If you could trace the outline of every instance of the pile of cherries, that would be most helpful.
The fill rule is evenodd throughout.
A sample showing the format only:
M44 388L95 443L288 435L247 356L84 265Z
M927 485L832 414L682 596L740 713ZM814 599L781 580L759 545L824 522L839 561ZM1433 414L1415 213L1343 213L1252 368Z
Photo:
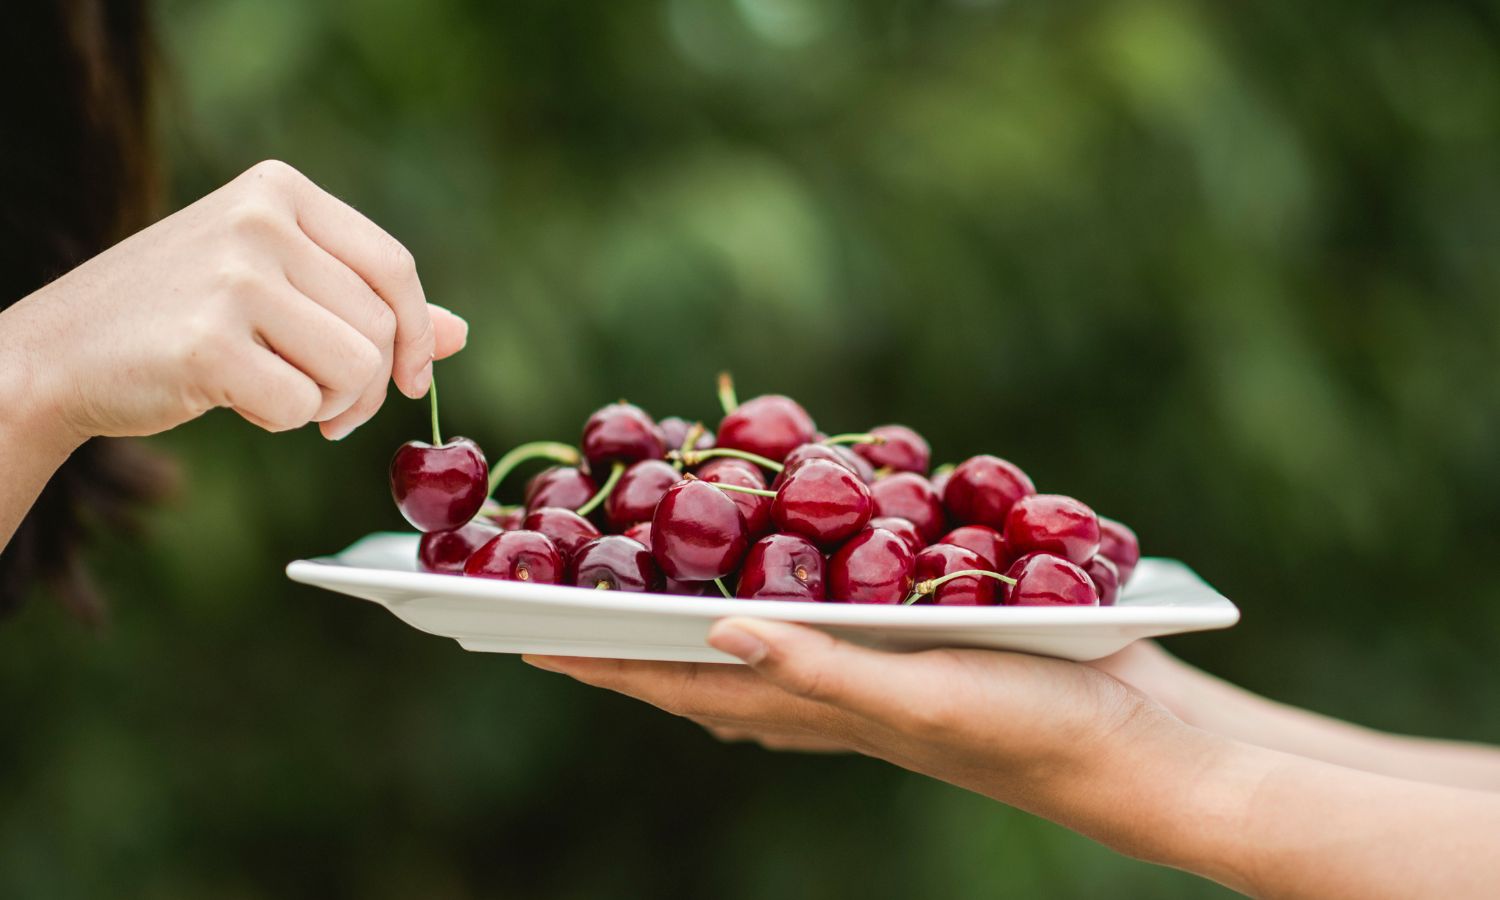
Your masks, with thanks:
M905 425L884 425L859 434L824 435L803 407L784 395L763 395L739 404L728 375L720 375L719 394L725 413L715 432L676 416L658 421L625 401L604 406L587 419L579 448L553 442L523 443L489 468L478 445L465 438L441 441L433 390L433 444L409 442L398 449L390 469L394 500L406 519L422 533L417 562L424 571L612 590L779 600L962 606L1007 605L1113 605L1141 556L1134 532L1068 496L1037 493L1030 478L1014 464L987 454L930 471L930 445ZM506 507L490 498L517 465L538 458L554 463L527 482L522 505Z

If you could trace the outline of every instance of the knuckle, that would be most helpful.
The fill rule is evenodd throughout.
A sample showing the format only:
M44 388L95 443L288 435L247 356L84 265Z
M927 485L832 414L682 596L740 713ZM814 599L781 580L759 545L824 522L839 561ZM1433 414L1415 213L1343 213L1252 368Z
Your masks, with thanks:
M249 198L236 204L226 213L225 220L230 232L241 237L265 237L280 234L284 226L284 217L279 209L270 202L262 198Z
M397 317L390 307L380 302L375 308L370 325L370 336L382 346L388 346L394 342L398 326Z
M257 163L246 170L245 177L251 185L275 190L288 188L303 176L293 167L282 161L274 159L268 159Z
M383 354L372 344L367 341L361 340L355 345L351 367L351 371L354 375L354 379L361 387L373 381L380 375L383 361Z
M239 261L231 261L222 265L217 275L219 289L218 296L222 302L237 305L243 303L259 294L264 290L266 283L265 277L255 266Z
M411 252L402 244L394 238L388 237L385 250L387 270L393 278L402 281L414 280L416 276L416 261Z

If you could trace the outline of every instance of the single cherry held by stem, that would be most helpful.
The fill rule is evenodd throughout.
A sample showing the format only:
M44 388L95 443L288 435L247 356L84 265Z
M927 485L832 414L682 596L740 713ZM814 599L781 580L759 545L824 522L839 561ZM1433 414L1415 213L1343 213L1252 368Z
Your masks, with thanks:
M1099 604L1099 597L1093 582L1085 571L1070 561L1048 553L1030 553L1018 559L1006 574L1014 583L1005 587L1003 601L1005 605L1028 606L1087 606Z
M1010 551L1018 556L1032 552L1043 552L1062 557L1078 565L1086 564L1100 549L1101 536L1098 518L1090 508L1076 499L1059 495L1043 494L1025 497L1015 503L1008 513L1003 534Z
M401 444L392 460L390 474L392 496L398 508L410 524L423 532L446 531L456 529L468 522L478 513L488 495L487 466L483 453L473 441L460 437L444 442L439 431L437 391L435 380L429 391L432 413L433 444L411 441Z
M916 554L914 566L915 587L908 602L928 602L941 606L995 606L1000 589L1008 581L1007 577L991 570L986 560L972 550L952 544L935 544Z
M998 530L1004 529L1007 514L1017 500L1035 493L1035 487L1023 471L1011 463L989 454L972 457L955 467L948 479L943 494L944 505L955 523L985 525Z
M853 451L868 461L877 469L883 469L893 472L912 472L924 475L928 472L931 456L929 443L920 434L903 425L884 425L871 429L869 434L878 440L853 444Z
M467 559L480 547L504 530L481 516L451 531L428 532L423 534L418 543L418 567L427 572L453 574L462 574Z
M652 551L662 571L667 577L681 581L705 582L720 578L733 572L743 558L748 547L746 526L739 508L723 489L690 475L667 491L655 510L651 529Z
M762 538L752 545L745 558L738 581L736 596L745 599L817 602L825 599L824 574L825 560L818 548L801 535L773 534Z
M913 523L922 537L924 546L936 542L946 529L946 515L941 499L925 477L910 471L901 471L879 479L869 487L874 501L876 515L902 517Z
M717 447L749 451L780 463L797 446L812 441L816 430L813 420L803 407L788 397L780 395L762 395L737 405L731 381L727 372L720 375L720 397L726 413L717 431Z
M554 507L542 507L529 512L523 522L523 529L543 534L552 542L565 562L570 561L583 545L600 536L600 531L588 520L572 510Z
M774 494L771 509L771 517L778 530L800 534L822 547L832 547L860 531L873 515L874 505L870 488L848 469L828 460L808 459L789 471L781 486Z
M914 583L914 554L906 542L888 530L875 528L860 532L838 549L828 561L826 572L828 600L856 603L883 604L900 604L908 598Z
M564 562L555 545L544 535L536 531L520 530L504 532L487 542L470 556L464 567L464 575L504 580L551 584L561 583L565 573Z
M597 589L642 592L654 590L660 579L658 568L649 549L640 542L624 535L604 535L582 546L575 556L570 567L572 582L575 586Z

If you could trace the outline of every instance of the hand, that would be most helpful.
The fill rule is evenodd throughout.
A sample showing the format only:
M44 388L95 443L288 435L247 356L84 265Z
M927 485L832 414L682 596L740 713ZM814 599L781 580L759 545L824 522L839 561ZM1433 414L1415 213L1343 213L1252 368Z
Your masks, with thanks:
M164 431L217 407L228 407L260 427L279 432L317 420L325 437L339 439L370 418L381 406L391 378L406 395L419 398L430 384L431 362L462 347L467 326L453 314L427 304L410 254L390 235L283 163L265 161L215 192L129 238L21 301L0 317L0 343L20 369L10 381L31 406L32 422L63 430L74 445L92 436L144 435Z

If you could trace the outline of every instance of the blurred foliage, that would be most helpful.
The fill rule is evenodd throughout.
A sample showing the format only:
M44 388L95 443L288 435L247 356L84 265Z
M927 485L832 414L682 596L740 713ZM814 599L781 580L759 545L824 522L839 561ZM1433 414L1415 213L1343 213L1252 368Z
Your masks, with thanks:
M1500 635L1500 7L1495 2L1222 4L1201 0L1053 3L980 0L657 0L650 2L174 0L162 8L169 83L163 116L178 202L187 203L262 157L285 158L388 228L416 253L429 296L471 320L469 350L441 367L448 427L499 451L526 438L571 438L590 409L624 395L661 415L711 416L713 372L733 368L743 391L796 394L831 432L897 419L925 431L942 460L992 450L1139 529L1149 552L1186 559L1245 609L1236 630L1168 641L1185 658L1258 691L1383 728L1500 742L1494 663ZM374 423L336 446L307 433L269 437L219 413L155 442L181 459L189 486L143 541L115 540L98 558L115 612L107 630L90 634L42 602L0 629L0 895L16 897L768 897L1219 896L1210 884L1121 858L1045 822L866 760L780 756L716 745L687 722L410 630L371 606L286 583L281 565L400 523L385 493L385 463L398 441L423 434L425 407L395 397Z

